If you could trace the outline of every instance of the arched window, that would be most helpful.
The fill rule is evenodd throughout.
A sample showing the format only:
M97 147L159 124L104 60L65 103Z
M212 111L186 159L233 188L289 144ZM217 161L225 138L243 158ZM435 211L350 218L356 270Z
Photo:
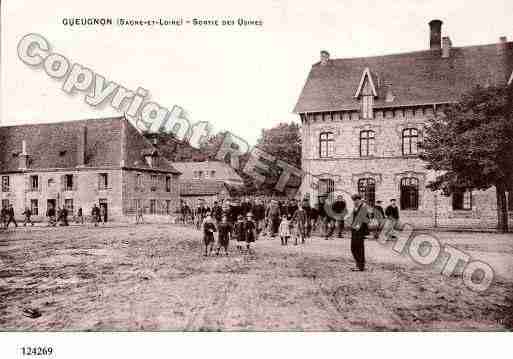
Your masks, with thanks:
M335 186L334 181L335 180L327 178L329 179L320 179L318 185L318 200L320 204L325 202L327 200L333 200L333 194L335 190Z
M411 177L408 177L401 179L400 186L400 202L402 210L417 210L419 203L419 182L417 178Z
M321 158L333 156L334 152L334 134L331 132L323 132L320 134L319 145L319 153Z
M369 206L374 206L375 202L375 180L372 178L362 178L358 180L358 192L366 202Z
M371 156L373 153L375 135L374 131L370 130L365 130L360 132L360 156L362 157Z
M452 204L453 210L472 210L472 190L460 189L455 191L452 194Z
M414 128L407 128L402 131L402 154L405 155L414 155L418 153L418 130Z

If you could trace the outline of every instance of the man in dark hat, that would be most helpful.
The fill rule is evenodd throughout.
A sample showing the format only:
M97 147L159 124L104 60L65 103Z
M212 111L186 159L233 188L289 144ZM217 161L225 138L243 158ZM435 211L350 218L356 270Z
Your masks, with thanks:
M395 199L391 199L390 201L390 205L386 207L385 214L388 223L386 224L387 230L386 234L393 238L396 238L394 231L398 223L399 219L399 210L396 204L396 200Z
M354 205L352 216L351 231L351 251L356 263L356 268L351 269L354 271L365 271L365 262L364 239L369 234L368 230L369 216L367 207L359 194L355 194L350 198L352 198Z

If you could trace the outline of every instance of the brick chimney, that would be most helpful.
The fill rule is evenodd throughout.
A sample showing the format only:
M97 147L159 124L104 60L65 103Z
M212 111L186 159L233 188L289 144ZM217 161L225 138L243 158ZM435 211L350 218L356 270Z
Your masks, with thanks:
M24 140L22 140L22 151L19 155L19 168L20 170L24 170L28 168L28 155L26 145L26 141Z
M449 58L452 45L452 42L449 37L443 37L442 40L442 58Z
M430 49L432 50L436 50L441 49L441 30L443 22L440 20L436 19L429 22L430 30Z
M325 65L328 64L330 57L330 55L328 51L324 50L323 49L320 53L320 61L321 65Z
M499 38L499 42L497 44L497 53L500 54L505 51L506 48L507 38L506 36L502 36Z
M77 141L77 166L81 166L82 167L86 165L87 157L86 158L87 144L87 127L85 124L80 128Z

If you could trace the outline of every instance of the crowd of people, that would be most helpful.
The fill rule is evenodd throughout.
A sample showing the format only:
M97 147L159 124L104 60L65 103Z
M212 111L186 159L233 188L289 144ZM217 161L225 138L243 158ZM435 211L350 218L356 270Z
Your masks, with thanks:
M70 215L68 209L64 207L58 207L56 208L50 204L46 212L46 219L47 226L53 227L60 226L69 226ZM1 209L0 214L1 229L8 229L10 224L13 223L14 227L17 228L18 224L15 218L15 213L12 204ZM107 213L104 206L97 207L95 203L91 209L90 222L96 226L107 223ZM24 220L23 225L24 227L28 225L34 226L34 221L32 220L33 212L27 207L22 213ZM85 220L82 208L78 208L76 215L72 216L71 220L78 224L83 224L87 221Z
M260 238L280 238L281 245L286 246L290 243L294 245L304 244L314 233L326 240L344 237L345 221L350 221L351 239L351 250L356 262L356 270L361 271L365 270L364 239L371 234L370 223L374 221L372 231L376 239L384 230L392 238L399 219L399 211L394 198L384 210L381 200L373 206L366 203L358 193L351 197L353 204L353 210L350 214L344 197L340 195L333 201L321 202L311 207L308 198L299 201L292 199L277 199L261 197L231 198L216 201L210 206L201 200L196 208L191 208L185 201L181 201L178 211L180 223L193 225L203 231L203 239L205 247L204 255L208 256L214 253L218 255L223 252L228 255L229 242L235 242L238 251L251 253L251 244ZM217 236L217 247L215 244Z
M353 204L352 213L348 213L348 207L343 196L339 194L334 201L322 200L312 207L308 198L302 200L261 197L229 198L214 202L211 207L201 200L196 208L192 208L182 199L177 210L179 223L192 225L203 232L204 256L224 254L229 255L229 242L235 242L237 250L242 253L253 253L252 244L259 238L280 238L281 245L286 246L290 243L297 246L303 244L314 234L327 240L344 237L345 222L350 221L351 241L351 251L356 263L356 270L361 271L365 270L364 240L373 230L376 240L384 231L388 238L393 237L399 220L399 211L395 199L391 199L389 205L384 209L381 200L371 206L364 201L358 193L351 197ZM69 213L66 208L49 206L46 213L48 226L69 226ZM18 228L13 207L10 205L1 209L0 215L1 229L7 229L11 223ZM90 221L96 226L107 223L106 207L94 204L91 210ZM80 207L72 218L75 223L83 224L87 221ZM24 220L23 225L33 225L31 209L27 208L23 211ZM136 211L136 223L143 223L142 208ZM369 226L372 220L374 222L373 227Z

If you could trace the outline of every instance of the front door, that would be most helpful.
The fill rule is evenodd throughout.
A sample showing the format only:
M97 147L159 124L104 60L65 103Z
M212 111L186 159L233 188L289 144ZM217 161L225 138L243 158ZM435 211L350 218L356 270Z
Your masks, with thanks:
M104 209L105 216L103 220L106 221L108 220L108 210L107 199L99 199L99 205L100 209L102 206Z
M51 208L56 209L56 199L48 199L47 202L47 210Z

